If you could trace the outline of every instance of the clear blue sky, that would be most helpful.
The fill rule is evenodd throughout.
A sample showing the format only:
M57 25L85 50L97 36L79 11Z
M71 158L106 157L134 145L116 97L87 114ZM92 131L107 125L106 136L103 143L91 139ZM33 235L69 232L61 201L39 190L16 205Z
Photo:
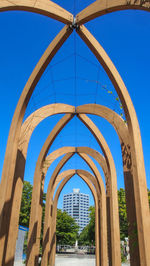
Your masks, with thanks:
M98 40L105 49L119 71L127 87L135 107L139 121L141 131L148 187L150 188L150 140L149 136L150 122L149 110L150 88L150 14L144 11L128 10L105 15L86 24L87 27ZM19 97L34 67L49 44L56 35L62 29L63 24L41 15L24 12L9 11L0 13L0 23L1 27L0 34L1 39L0 44L0 88L1 92L0 103L0 109L1 113L0 122L0 173L2 172L2 168L6 146L11 120ZM113 96L107 93L103 88L104 85L116 95L113 86L98 62L75 32L73 33L63 46L47 68L36 88L25 115L26 118L30 113L43 105L58 102L74 105L78 105L86 103L96 103L105 105L120 113L119 107ZM63 130L53 143L50 152L62 146L89 146L102 152L97 143L89 132L81 122L74 118ZM38 155L45 140L51 130L62 116L58 116L49 118L42 122L33 133L29 146L25 174L25 179L33 183L34 170ZM90 116L99 128L105 137L113 155L117 171L117 178L118 188L124 187L122 171L122 163L120 147L118 138L113 128L104 119ZM71 12L75 14L93 1L81 1L54 1L59 4ZM72 191L72 188L80 188L82 192L89 193L89 189L85 185L78 177L74 177L65 187L60 197L59 206L61 208L62 194ZM63 169L64 170L71 168L89 169L83 161L76 154L67 164ZM46 177L46 181L45 192L50 177L59 159L50 168ZM102 172L98 165L98 169ZM91 197L91 205L93 201Z

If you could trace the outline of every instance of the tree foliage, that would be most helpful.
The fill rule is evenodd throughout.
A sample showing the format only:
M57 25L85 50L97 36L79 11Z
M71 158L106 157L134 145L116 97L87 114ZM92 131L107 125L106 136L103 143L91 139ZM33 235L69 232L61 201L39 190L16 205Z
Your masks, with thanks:
M128 237L128 227L127 214L126 207L125 190L122 188L121 187L119 191L118 189L118 200L119 212L120 228L120 239L123 240L126 238L124 237Z
M73 244L74 244L77 238L78 229L79 229L78 225L77 225L72 217L71 217L66 213L64 213L60 210L58 210L57 217L57 233L56 231L57 238L59 243L72 245ZM29 183L31 182L24 181L23 188L21 206L20 211L19 224L24 226L29 227L30 212L31 206L32 194L33 186ZM43 230L45 211L45 203L46 195L47 194L43 193L43 208L42 219L41 238L41 245L42 243L43 234Z
M32 188L33 188L31 184L29 183L31 182L24 181L23 187L22 198L20 211L19 224L23 226L29 227L30 210L31 208L32 190Z
M19 225L26 226L24 227L29 227L30 214L31 206L32 194L33 186L29 183L31 182L24 181L23 188L21 204L19 220ZM46 195L47 194L43 193L43 197L42 214L42 222L41 233L40 250L41 252L42 244L43 232L43 228L45 212L45 201ZM27 245L27 238L28 234L26 234L24 245L24 253L26 253Z
M62 211L58 209L57 214L56 233L57 239L57 243L61 244L65 244L72 245L74 244L77 238L79 228L74 219L67 214L66 212L62 212ZM29 227L29 222L31 205L32 193L32 188L33 188L30 182L24 181L22 197L21 206L20 211L19 224L24 226ZM89 209L89 216L90 220L88 225L84 228L79 237L79 245L91 245L95 243L95 207L91 206ZM128 227L126 207L125 192L125 191L122 187L118 192L119 217L120 221L120 236L121 240L125 240L123 239L128 236ZM43 230L44 219L45 211L45 201L46 195L44 192L43 197L43 206L42 223L41 238L42 240ZM150 190L148 190L148 195L149 203L150 205Z
M94 206L90 206L89 211L89 216L90 220L88 226L89 241L91 244L95 243L95 208Z
M33 186L29 183L31 182L24 181L23 188L21 204L20 210L19 223L20 225L24 226L29 227L30 213L31 206L32 194ZM43 193L43 202L42 209L43 207L42 220L42 225L43 225L45 210L45 201L46 195L47 194ZM42 230L43 232L43 228L42 226Z
M88 246L90 245L90 244L88 236L88 228L89 230L88 226L88 224L82 231L79 236L78 243L80 246L85 246L83 245Z
M127 238L128 236L128 227L127 216L126 207L125 190L122 188L121 187L119 191L118 189L118 199L119 211L120 229L120 236L121 240L124 240L126 236ZM84 228L79 237L79 244L82 245L90 245L93 243L95 243L95 207L90 206L92 207L89 208L90 213L89 214L90 220L88 225ZM150 190L149 192L149 199L150 197Z
M78 243L79 241L79 245L94 245L95 243L95 208L94 206L90 206L89 211L89 219L90 217L89 223L83 230L80 235L79 238Z
M57 244L66 245L74 245L76 240L77 240L78 233L79 227L76 223L74 219L65 212L62 212L59 208L57 211L56 232Z

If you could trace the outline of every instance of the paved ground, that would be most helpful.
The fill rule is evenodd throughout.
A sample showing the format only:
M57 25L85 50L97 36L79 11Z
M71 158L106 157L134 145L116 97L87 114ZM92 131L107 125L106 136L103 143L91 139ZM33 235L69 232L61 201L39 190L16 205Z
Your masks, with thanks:
M77 265L82 266L95 266L95 257L93 256L85 256L81 255L79 256L78 254L78 259L75 255L75 257L69 256L71 257L67 256L62 256L64 255L58 256L56 254L56 257L55 266L79 266ZM128 263L124 263L126 264L122 264L122 266L130 266L130 264Z
M76 265L83 266L95 266L95 257L91 256L93 257L86 257L81 255L77 258L78 257L74 257L58 256L56 254L56 260L55 265L58 266L78 266Z
M25 264L24 265L22 261L16 261L18 262L14 262L14 266L24 266Z
M56 254L56 261L55 266L95 266L95 258L90 256L91 257L85 257L80 255L77 259L77 257L69 256L62 256L64 255L58 256ZM14 266L24 266L24 265L20 260L20 262L16 262L15 261ZM130 266L130 264L126 263L124 264L121 265L123 266Z

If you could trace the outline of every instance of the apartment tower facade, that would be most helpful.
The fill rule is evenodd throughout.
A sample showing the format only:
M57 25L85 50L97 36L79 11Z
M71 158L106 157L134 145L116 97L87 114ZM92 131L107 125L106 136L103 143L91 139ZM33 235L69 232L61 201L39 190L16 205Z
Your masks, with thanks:
M80 189L73 189L73 192L71 193L65 194L63 197L63 211L65 211L72 217L73 217L79 226L79 235L84 228L89 222L89 195L87 194L80 193Z

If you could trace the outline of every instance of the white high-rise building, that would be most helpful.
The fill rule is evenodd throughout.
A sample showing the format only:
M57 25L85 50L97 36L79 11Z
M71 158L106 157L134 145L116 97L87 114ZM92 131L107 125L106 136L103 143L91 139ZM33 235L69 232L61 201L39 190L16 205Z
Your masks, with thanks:
M63 211L66 211L69 215L75 219L80 228L79 229L79 233L81 233L81 232L85 226L89 223L89 195L87 194L80 193L80 189L73 189L73 192L68 194L65 194L63 197Z

